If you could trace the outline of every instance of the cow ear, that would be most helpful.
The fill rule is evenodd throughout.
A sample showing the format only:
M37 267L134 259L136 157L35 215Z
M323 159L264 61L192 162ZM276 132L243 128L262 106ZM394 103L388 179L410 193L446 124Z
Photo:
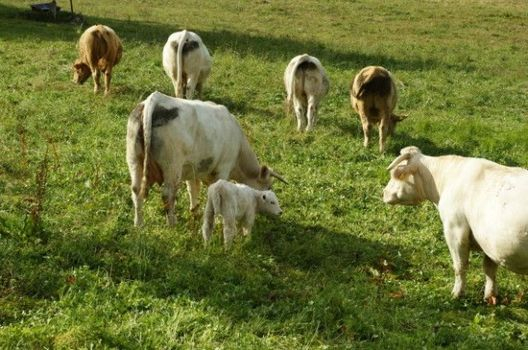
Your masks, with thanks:
M398 166L398 167L394 169L393 174L392 176L397 179L402 180L403 180L410 175L412 175L416 173L418 169L416 165L412 164L413 165L406 165Z
M262 165L264 166L261 166L260 173L259 175L260 179L265 179L269 178L270 174L270 170L266 165Z

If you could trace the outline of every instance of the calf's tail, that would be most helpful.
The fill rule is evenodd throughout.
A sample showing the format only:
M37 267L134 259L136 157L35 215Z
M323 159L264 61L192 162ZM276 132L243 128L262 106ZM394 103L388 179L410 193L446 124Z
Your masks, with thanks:
M214 226L214 218L215 214L221 210L222 200L221 196L220 191L210 188L208 191L207 203L204 212L204 220L202 228L202 232L204 240L206 243L210 240Z

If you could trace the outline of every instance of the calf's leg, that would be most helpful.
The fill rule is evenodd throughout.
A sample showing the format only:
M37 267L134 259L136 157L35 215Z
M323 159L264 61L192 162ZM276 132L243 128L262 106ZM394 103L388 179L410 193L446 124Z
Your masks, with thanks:
M236 222L235 218L233 217L224 216L223 219L224 229L223 227L224 243L225 249L230 249L237 231Z

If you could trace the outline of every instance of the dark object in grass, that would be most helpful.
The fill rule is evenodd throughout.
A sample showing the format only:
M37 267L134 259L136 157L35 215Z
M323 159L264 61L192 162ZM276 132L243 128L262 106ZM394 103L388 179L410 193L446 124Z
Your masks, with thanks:
M43 3L35 4L30 5L32 10L37 12L44 13L51 13L54 19L57 15L58 14L56 13L60 11L60 7L56 5L56 1L54 0L52 1L47 3Z

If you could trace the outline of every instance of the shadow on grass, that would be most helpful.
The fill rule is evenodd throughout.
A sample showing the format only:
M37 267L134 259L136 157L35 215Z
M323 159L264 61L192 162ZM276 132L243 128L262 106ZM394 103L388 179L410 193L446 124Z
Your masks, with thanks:
M321 61L336 67L347 69L351 67L360 67L373 64L385 66L392 70L429 70L447 64L430 59L411 59L401 60L381 54L375 55L370 55L352 51L337 50L335 45L327 45L311 41L300 41L285 37L258 36L240 32L234 32L225 30L199 31L200 36L212 52L221 49L228 49L244 56L253 55L269 61L276 60L287 62L290 58L302 53L308 53L318 57ZM3 37L7 40L13 40L23 37L29 37L47 40L56 40L75 41L79 38L76 30L77 26L70 23L55 22L53 27L45 23L28 20L27 11L5 5L0 5L0 19L7 19L9 30L4 30ZM126 54L126 47L128 43L138 41L158 45L161 49L167 37L172 33L183 28L178 23L166 24L140 21L122 20L100 17L85 17L85 28L92 24L103 23L113 28L123 40ZM467 66L450 66L450 69L467 71Z
M417 146L424 154L432 156L437 156L453 154L463 156L470 156L469 152L470 148L462 148L447 146L439 146L425 137L419 136L414 136L404 132L399 132L396 129L396 133L392 135L389 141L390 143L388 149L390 153L398 154L401 149L408 146Z

